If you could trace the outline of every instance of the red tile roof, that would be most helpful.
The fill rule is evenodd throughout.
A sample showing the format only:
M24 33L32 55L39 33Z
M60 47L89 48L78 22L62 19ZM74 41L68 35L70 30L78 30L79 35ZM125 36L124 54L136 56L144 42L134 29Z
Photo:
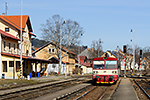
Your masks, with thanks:
M0 20L1 19L8 23L19 30L20 30L21 20L21 16L19 15L16 15L12 16L0 16ZM29 16L27 15L22 15L22 28L24 29L26 25L27 24L30 32L28 33L35 36L32 32L31 34L32 30L31 23L30 24ZM24 30L23 29L23 31L24 31Z
M20 41L20 39L8 33L7 33L0 29L0 34L1 34L9 38L14 39Z
M36 35L30 32L29 33L29 34L35 36L36 38Z
M36 47L38 48L35 48L35 51L39 49L40 49L40 47Z
M91 63L81 63L79 64L83 65L87 67L91 67Z
M12 22L15 26L20 27L21 23L21 16L19 15L15 15L13 16L4 16L8 21ZM29 16L27 15L22 15L22 28L24 29L27 22Z
M40 59L27 56L22 56L23 59L26 59L38 61L51 62L48 60ZM13 57L20 58L20 55L7 53L1 52L2 55L10 56Z

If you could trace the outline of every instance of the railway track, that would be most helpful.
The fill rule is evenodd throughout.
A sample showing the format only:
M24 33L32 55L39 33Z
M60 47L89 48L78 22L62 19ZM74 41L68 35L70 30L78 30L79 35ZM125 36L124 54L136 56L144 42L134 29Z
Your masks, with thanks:
M86 99L93 100L101 100L106 93L109 88L108 86L96 86L96 87L86 92L79 97L74 100L88 100Z
M150 98L150 83L147 81L142 79L140 80L134 80L134 81L138 86L144 93L147 97L149 100Z
M94 86L92 85L86 86L84 87L71 92L72 93L69 93L65 95L63 95L53 99L54 100L106 100L111 99L112 96L118 85L120 81L118 82L116 83L118 84L110 85L98 85Z
M52 84L48 84L46 85L33 88L26 89L22 90L15 91L8 93L7 93L0 95L0 99L3 100L11 100L9 99L14 100L28 100L42 96L49 93L53 93L60 90L67 88L68 88L75 85L80 84L87 81L88 80L73 79L75 80L71 80L63 82L56 83Z
M61 96L53 99L54 100L101 100L109 88L108 86L98 86L88 85L90 86L86 86L84 87L71 92L71 93L64 95Z

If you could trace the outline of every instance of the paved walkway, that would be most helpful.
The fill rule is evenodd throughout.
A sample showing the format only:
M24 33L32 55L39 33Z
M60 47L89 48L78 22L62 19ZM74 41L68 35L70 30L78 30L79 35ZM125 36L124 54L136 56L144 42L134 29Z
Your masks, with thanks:
M138 100L138 98L134 89L129 79L130 78L122 78L122 79L118 88L115 94L114 99L115 100Z

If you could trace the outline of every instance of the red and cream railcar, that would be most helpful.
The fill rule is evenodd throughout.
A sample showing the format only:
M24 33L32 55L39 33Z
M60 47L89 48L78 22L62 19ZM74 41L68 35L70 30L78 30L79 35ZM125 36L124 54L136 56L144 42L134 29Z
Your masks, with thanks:
M92 64L93 69L93 73L92 77L93 79L93 83L99 84L100 83L108 84L112 84L118 80L119 78L120 70L119 72L118 66L118 62L117 58L109 57L97 57L99 58L94 58Z

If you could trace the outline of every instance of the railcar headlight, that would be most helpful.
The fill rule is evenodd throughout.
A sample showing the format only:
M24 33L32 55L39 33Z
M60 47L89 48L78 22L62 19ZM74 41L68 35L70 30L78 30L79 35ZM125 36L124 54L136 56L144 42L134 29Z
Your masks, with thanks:
M111 72L114 73L114 71Z
M95 73L95 71L92 72Z
M95 72L98 73L98 71Z

